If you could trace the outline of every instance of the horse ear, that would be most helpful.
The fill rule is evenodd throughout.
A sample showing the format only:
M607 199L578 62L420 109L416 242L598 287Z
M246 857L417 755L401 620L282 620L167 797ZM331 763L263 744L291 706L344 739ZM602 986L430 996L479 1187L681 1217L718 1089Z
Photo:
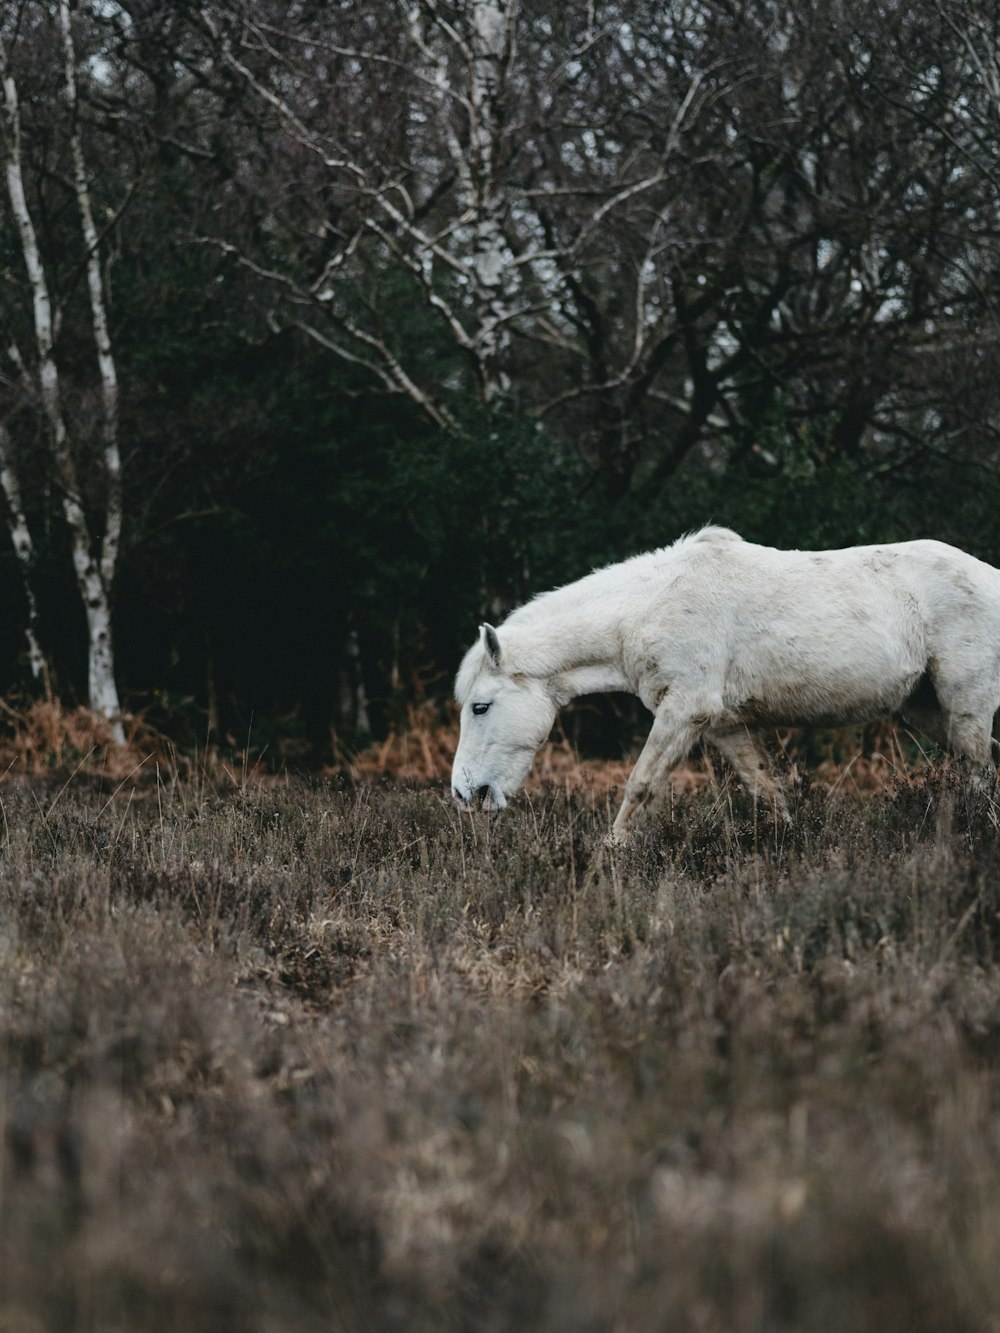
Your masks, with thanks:
M497 633L493 626L484 623L481 628L483 644L493 668L498 669L500 665L501 649Z

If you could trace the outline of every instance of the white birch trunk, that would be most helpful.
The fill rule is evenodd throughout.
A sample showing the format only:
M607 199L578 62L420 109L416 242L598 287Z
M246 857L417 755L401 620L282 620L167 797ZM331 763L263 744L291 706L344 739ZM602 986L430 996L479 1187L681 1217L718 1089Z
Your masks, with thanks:
M0 484L7 503L8 525L14 552L21 572L27 607L27 620L25 632L29 664L34 680L48 688L49 680L47 663L42 649L38 630L39 618L33 579L33 570L35 554L33 541L23 506L12 441L6 426L0 423Z
M509 391L510 327L517 313L520 290L519 270L503 227L508 201L502 177L503 101L508 70L513 57L514 30L519 0L472 0L464 33L428 5L426 30L421 23L421 11L414 6L410 20L410 36L425 65L424 82L437 88L442 127L458 185L457 209L460 220L446 254L439 243L428 244L415 228L410 228L433 305L445 315L460 345L474 359L481 398L486 403ZM462 311L432 287L434 260L442 259L463 276L471 296L470 309ZM466 69L463 86L456 84L445 47L448 43L459 52ZM450 125L453 104L463 107L467 136L464 141ZM396 215L397 225L406 221Z
M119 389L108 325L100 263L98 234L94 223L79 127L75 53L72 41L68 0L60 0L59 10L64 42L66 88L71 120L71 146L75 189L85 248L88 289L102 395L105 498L104 530L100 557L101 575L105 586L109 591L114 581L121 535L123 510L119 437Z
M361 669L361 656L357 632L351 629L347 636L344 653L345 665L340 674L339 687L339 712L342 719L348 720L356 735L370 735L371 728L366 695Z
M475 340L478 345L482 396L485 402L509 390L510 315L516 289L516 273L503 227L505 197L498 175L498 152L502 127L499 104L502 74L510 55L509 45L518 0L507 0L506 8L497 0L476 0L472 16L473 28L470 86L472 159L476 175L470 201L475 210L473 261L477 287L478 317Z
M81 502L74 460L62 410L58 368L54 354L52 305L34 225L28 208L21 166L19 105L16 84L8 69L5 52L0 45L0 73L2 77L4 112L4 167L8 194L18 231L32 295L35 336L38 360L38 387L48 430L54 470L70 535L73 564L79 593L83 602L88 633L88 693L90 708L110 721L116 742L124 743L120 704L114 674L109 589L104 567L113 572L120 530L120 467L117 462L117 386L112 376L112 428L115 444L112 456L113 473L109 487L119 498L109 506L101 561L95 558L87 518ZM73 116L74 162L82 161L75 118L75 64L67 35L67 87ZM90 226L96 249L88 253L88 279L91 261L97 264L96 241L91 217ZM68 35L69 16L66 0L61 0L60 11ZM87 223L81 202L81 182L77 180L77 194L86 238ZM103 392L108 406L108 382L103 379L104 365L101 361ZM84 176L82 187L89 216L89 200ZM103 297L98 292L98 304L103 317ZM99 362L103 351L98 339ZM107 340L106 320L102 331Z
M116 370L108 329L96 229L94 224L79 128L75 53L72 38L68 0L60 0L59 9L64 45L66 90L70 116L74 184L85 247L88 288L102 392L103 419L105 510L100 559L95 564L85 515L80 507L74 528L86 542L87 561L81 564L76 558L74 535L74 560L86 610L88 633L88 685L91 708L112 722L117 743L124 744L120 702L115 680L110 600L110 592L116 570L122 523L121 463L118 439L119 395Z

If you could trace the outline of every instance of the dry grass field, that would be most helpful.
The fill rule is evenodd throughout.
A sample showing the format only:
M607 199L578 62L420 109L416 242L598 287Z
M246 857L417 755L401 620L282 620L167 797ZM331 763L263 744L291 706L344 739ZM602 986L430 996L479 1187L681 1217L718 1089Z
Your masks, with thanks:
M756 820L749 802L724 782L692 781L632 852L612 857L602 848L614 797L595 788L536 785L497 822L456 812L443 789L382 778L253 781L245 775L113 778L82 761L58 776L8 777L0 793L0 1330L325 1332L329 1330L749 1333L961 1333L1000 1327L1000 835L939 775L884 782L876 796L801 787L790 833Z

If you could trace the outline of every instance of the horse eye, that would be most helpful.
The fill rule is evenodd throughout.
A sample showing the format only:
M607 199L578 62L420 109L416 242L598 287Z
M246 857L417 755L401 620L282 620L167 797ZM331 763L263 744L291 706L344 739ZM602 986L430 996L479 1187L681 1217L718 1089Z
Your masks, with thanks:
M472 708L473 715L479 716L483 715L489 710L491 703L486 702L484 703L473 703Z

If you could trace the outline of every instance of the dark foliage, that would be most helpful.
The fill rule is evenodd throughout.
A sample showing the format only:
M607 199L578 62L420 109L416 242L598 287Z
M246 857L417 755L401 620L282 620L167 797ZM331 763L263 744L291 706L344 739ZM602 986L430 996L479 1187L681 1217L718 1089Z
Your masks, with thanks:
M421 687L441 696L474 627L538 590L713 520L769 543L811 546L933 535L1000 562L996 328L996 15L977 2L875 5L858 14L825 0L788 10L768 1L517 6L513 45L476 62L484 5L326 6L220 0L196 7L125 1L72 10L80 80L80 127L100 242L122 398L126 539L115 589L119 678L129 702L183 744L295 741L299 758L329 760L337 743L384 734ZM0 33L20 95L22 168L57 318L57 362L84 498L98 493L100 414L62 87L62 47L53 4L25 0L0 19ZM11 432L34 539L42 637L67 702L84 697L84 633L37 395L11 363L0 374L0 419ZM32 307L17 230L3 212L1 332L33 362ZM0 546L0 689L18 681L25 599L13 554ZM491 245L500 260L492 278L478 259Z

